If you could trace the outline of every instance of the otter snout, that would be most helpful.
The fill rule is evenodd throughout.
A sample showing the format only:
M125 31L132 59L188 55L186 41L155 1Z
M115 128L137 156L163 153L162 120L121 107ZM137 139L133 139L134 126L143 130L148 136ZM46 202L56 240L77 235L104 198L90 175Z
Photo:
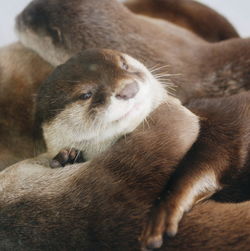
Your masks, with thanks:
M139 86L137 82L134 81L134 82L124 85L126 86L116 94L116 98L118 99L122 99L127 100L132 98L135 97L139 90Z

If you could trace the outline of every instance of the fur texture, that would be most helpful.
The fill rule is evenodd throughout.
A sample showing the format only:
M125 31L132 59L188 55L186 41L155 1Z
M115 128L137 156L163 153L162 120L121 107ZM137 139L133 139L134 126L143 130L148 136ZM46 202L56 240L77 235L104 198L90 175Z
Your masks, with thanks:
M52 66L39 57L39 56L30 50L24 47L19 42L0 49L0 120L0 135L1 139L0 148L0 170L11 164L15 163L19 160L35 156L33 138L32 139L33 121L34 97L40 84L49 74L52 70Z
M185 103L192 98L204 97L223 96L241 92L248 89L249 84L250 54L249 39L232 39L212 44L205 41L193 33L169 22L163 21L159 24L151 22L131 12L120 3L115 0L73 0L69 2L65 0L52 0L36 0L31 2L17 18L17 29L21 42L26 46L34 50L54 65L61 64L76 53L87 48L103 48L114 49L128 54L139 60L148 67L159 66L168 66L167 71L170 75L166 76L177 86L173 93Z
M224 143L232 140L237 134L242 143L233 143L241 149L238 162L243 168L234 168L229 176L224 176L224 182L231 183L232 179L241 177L242 190L238 190L231 186L231 191L227 185L224 194L233 201L234 194L238 198L246 192L243 180L247 186L249 174L247 166L247 156L244 151L247 141L242 133L246 132L245 123L249 117L247 113L249 101L249 94L222 99L198 101L189 105L200 116L205 116L213 124L201 125L201 132L198 139L190 150L192 143L196 140L199 129L197 117L188 115L179 103L171 103L167 105L162 105L152 113L147 127L140 127L126 137L120 140L109 150L94 160L81 164L69 166L62 169L51 169L43 167L49 163L44 155L37 159L24 161L7 169L0 174L1 183L0 238L1 249L36 250L52 249L57 250L140 250L140 244L138 240L146 219L154 201L158 198L178 163L182 162L181 167L190 161L199 161L200 153L203 161L212 158L231 150ZM209 201L195 207L181 222L178 235L173 239L166 241L161 250L177 250L181 249L192 250L231 250L248 249L250 242L249 234L250 219L248 202L238 204L222 203ZM219 142L211 152L203 151L207 146L200 147L205 141L215 140ZM188 141L183 142L184 134L193 135ZM212 139L205 134L216 133ZM234 105L235 110L228 110L229 105ZM222 134L218 134L218 128L222 128ZM189 149L188 155L182 158ZM237 155L232 155L228 152L230 158ZM223 118L223 123L218 122ZM229 121L238 121L233 123Z

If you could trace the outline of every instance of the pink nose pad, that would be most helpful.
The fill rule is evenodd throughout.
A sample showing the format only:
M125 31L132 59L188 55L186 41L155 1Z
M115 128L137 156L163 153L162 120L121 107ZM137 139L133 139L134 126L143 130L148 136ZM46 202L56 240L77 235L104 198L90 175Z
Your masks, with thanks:
M137 82L134 82L126 85L125 86L120 92L116 94L116 98L121 99L127 100L132 98L135 97L135 96L138 92L139 91L139 87Z

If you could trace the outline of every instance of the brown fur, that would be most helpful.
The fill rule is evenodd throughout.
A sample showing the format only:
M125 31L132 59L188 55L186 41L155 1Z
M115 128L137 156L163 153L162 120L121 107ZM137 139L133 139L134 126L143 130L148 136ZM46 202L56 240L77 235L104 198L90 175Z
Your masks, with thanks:
M188 173L194 171L194 175L186 175L185 169L187 165L196 166L204 162L208 165L211 152L215 150L215 161L218 154L226 152L232 166L227 175L220 177L222 184L230 185L231 192L224 191L228 199L233 199L232 192L236 193L238 198L245 193L243 185L248 185L248 175L247 162L248 158L247 145L249 109L248 108L250 93L233 97L211 100L201 100L189 105L201 118L206 118L201 124L201 133L196 143L198 129L196 116L190 116L180 104L174 100L162 105L149 115L148 125L142 125L133 132L122 138L108 150L92 161L55 170L44 167L48 165L46 156L22 162L8 168L0 174L2 193L0 197L0 249L37 250L49 249L58 250L137 250L141 247L138 238L144 225L147 216L155 200L160 196L168 181L179 188L178 182L183 176L187 178L197 176L196 169L187 169ZM220 248L224 250L234 250L245 249L249 246L250 240L248 233L249 228L247 203L236 206L231 204L223 205L209 202L195 209L181 224L179 234L176 238L165 243L162 250L169 250L182 249L188 245L189 249L208 250ZM234 181L241 182L240 190L235 189L233 185ZM232 225L236 221L245 225ZM178 178L180 169L184 170ZM240 159L234 160L234 155ZM228 107L234 107L231 111Z
M114 49L128 54L144 63L147 67L167 65L167 72L171 74L178 74L168 76L169 80L175 83L176 87L173 93L184 102L196 97L208 97L229 95L241 92L249 88L250 48L248 39L232 39L217 43L207 43L191 32L169 22L155 24L131 12L115 0L92 1L82 0L73 0L69 2L65 0L60 0L60 4L56 4L57 0L52 1L42 0L35 0L17 17L17 27L21 41L27 46L32 48L48 61L56 65L62 63L76 53L84 49L96 47Z
M174 167L179 161L186 150L181 138L175 138L181 131L186 129L190 122L183 123L183 115L178 106L170 105L163 105L151 115L148 128L140 128L120 141L99 158L85 164L80 164L59 169L46 169L38 162L43 160L29 160L11 167L2 172L0 177L3 191L1 198L0 225L0 239L1 249L36 250L54 249L52 250L139 250L138 238L148 212L155 198L159 196ZM173 239L167 241L161 250L214 250L218 249L227 250L247 250L250 243L249 232L250 223L249 219L249 203L233 204L224 204L212 202L208 202L195 208L184 219L180 226L179 234Z
M238 202L250 199L249 186L250 175L249 168L249 157L250 113L250 92L226 98L214 99L204 99L195 101L188 105L190 110L200 117L201 128L199 137L187 155L178 167L167 185L165 190L157 204L143 234L143 242L147 245L157 247L161 246L161 239L164 232L171 236L175 235L178 228L178 224L184 213L188 211L197 203L209 197L217 192L214 198L221 201L230 202L234 201Z
M0 135L1 139L0 148L0 170L9 165L14 163L19 160L34 156L34 146L32 137L33 123L34 93L35 94L38 87L51 71L52 67L32 51L24 47L19 42L0 49L0 101Z
M228 39L233 38L239 37L238 33L229 21L224 17L212 9L198 2L190 0L128 0L123 4L135 13L159 19L163 19L190 30L204 39L211 42L215 42Z

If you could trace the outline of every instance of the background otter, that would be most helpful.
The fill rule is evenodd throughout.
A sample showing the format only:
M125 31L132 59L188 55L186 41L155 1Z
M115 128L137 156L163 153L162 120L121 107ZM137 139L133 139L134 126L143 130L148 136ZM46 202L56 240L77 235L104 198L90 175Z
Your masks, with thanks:
M84 0L60 1L57 5L57 0L52 2L47 0L37 0L30 3L18 17L16 25L21 42L26 46L31 48L44 58L54 65L64 62L71 56L84 49L96 47L114 49L127 53L144 63L147 67L168 65L167 71L174 74L168 77L176 86L174 93L180 99L185 102L194 97L207 97L229 95L248 89L249 82L250 48L248 39L231 39L224 42L210 44L206 42L191 32L169 22L164 22L164 26L152 23L132 13L120 3L115 0L91 1ZM93 13L90 17L89 13Z
M19 160L35 156L35 152L32 134L33 126L34 95L42 81L47 77L52 70L52 66L41 58L35 53L24 47L19 42L0 49L0 130L0 135L1 139L0 146L0 170L11 164L15 163Z
M239 37L238 33L229 21L224 17L218 13L214 10L203 4L195 1L189 0L128 0L124 2L125 6L135 13L148 16L159 19L164 19L178 25L190 30L204 39L211 42L215 42L228 39L233 38Z

